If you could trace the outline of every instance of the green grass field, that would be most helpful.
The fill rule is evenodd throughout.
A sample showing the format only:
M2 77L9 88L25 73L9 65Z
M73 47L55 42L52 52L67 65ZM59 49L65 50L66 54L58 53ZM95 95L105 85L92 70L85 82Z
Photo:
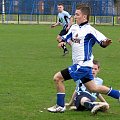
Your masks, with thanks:
M71 57L71 48L68 46L70 54L64 57L62 55L62 50L57 48L56 36L59 32L61 28L59 27L51 30L49 25L0 25L0 120L84 120L120 120L120 105L117 100L111 98L106 96L105 97L110 104L110 109L107 113L103 113L99 112L96 116L92 116L89 111L80 112L70 111L67 110L65 113L51 113L47 112L46 108L51 106L55 104L56 98L56 92L54 83L52 79L54 74L58 71L72 64ZM94 26L103 33L109 38L111 38L113 42L112 45L105 49L102 48L96 45L93 50L95 58L101 62L101 71L98 76L104 79L104 84L109 86L113 86L113 88L120 89L120 42L117 41L120 39L120 26ZM68 102L75 87L75 83L71 80L65 82L66 90L66 102Z

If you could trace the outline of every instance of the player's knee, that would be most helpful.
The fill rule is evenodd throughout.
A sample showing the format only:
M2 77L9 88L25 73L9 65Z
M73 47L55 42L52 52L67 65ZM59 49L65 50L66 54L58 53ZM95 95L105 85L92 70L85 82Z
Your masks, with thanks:
M58 35L56 38L57 42L59 39Z
M57 36L56 40L59 42L61 41L60 38L60 36Z
M59 72L55 74L53 78L53 80L57 83L63 80L62 79L60 72Z
M81 105L84 106L84 104L86 101L90 101L91 100L86 97L83 97L80 102L81 102Z

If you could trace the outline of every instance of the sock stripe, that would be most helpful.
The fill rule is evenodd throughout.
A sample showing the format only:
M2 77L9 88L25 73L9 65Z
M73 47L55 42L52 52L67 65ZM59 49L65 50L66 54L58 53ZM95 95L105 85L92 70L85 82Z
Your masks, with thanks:
M110 87L110 89L107 93L108 96L109 94L112 90L112 87Z
M64 93L56 93L59 94L66 94Z

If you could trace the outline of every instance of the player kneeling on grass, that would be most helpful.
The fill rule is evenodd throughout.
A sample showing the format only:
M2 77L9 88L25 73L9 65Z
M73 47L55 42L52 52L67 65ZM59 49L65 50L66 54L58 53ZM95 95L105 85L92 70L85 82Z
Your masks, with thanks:
M104 112L108 110L109 109L109 105L106 101L101 94L97 93L90 93L82 83L80 80L78 81L76 81L76 88L69 103L66 103L66 106L69 107L69 110L74 109L78 111L89 110L90 110L92 114L96 114L98 110L100 110ZM103 80L101 78L97 77L96 76L100 69L100 63L98 61L94 60L93 63L92 73L93 73L95 83L98 85L102 85L103 84ZM99 102L95 102L97 98L101 101Z

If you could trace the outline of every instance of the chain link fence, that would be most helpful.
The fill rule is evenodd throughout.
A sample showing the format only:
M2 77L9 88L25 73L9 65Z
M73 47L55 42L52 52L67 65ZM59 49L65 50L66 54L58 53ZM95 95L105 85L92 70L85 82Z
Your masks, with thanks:
M65 7L65 10L69 12L70 14L74 15L75 9L76 9L76 5L82 3L88 4L91 8L91 18L90 20L91 24L102 24L115 25L119 25L120 23L120 0L73 0L75 1L71 0L0 0L0 23L4 23L6 24L10 23L19 24L51 24L55 22L56 22L57 16L57 4L59 3L63 3Z

